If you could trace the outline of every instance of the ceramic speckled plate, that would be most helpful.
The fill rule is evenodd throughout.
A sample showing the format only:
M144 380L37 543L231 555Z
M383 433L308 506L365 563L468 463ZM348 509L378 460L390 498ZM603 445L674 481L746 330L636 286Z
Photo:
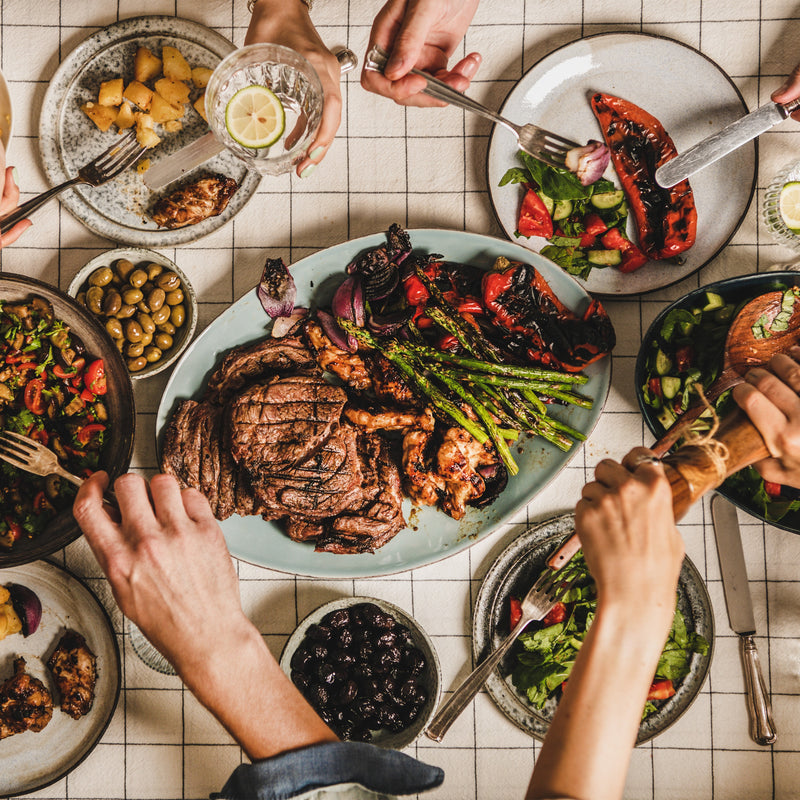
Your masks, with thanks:
M715 62L691 47L664 37L629 32L600 34L573 42L544 57L521 78L504 102L500 113L519 124L531 122L582 143L603 136L589 102L592 94L601 91L624 98L642 107L662 122L680 152L748 112L737 86ZM753 141L690 177L699 218L695 245L683 254L683 264L653 260L635 272L624 274L615 268L593 269L584 284L588 292L622 296L652 291L682 280L712 260L724 248L742 222L755 190L757 145ZM519 165L514 137L496 125L490 141L487 159L487 179L495 214L509 237L514 237L522 194L520 185L498 186L508 168ZM543 237L519 237L519 244L538 251L548 243ZM628 223L628 234L636 241L635 227L631 216ZM611 166L605 175L619 183Z
M477 664L504 639L508 632L509 596L523 597L544 568L546 559L574 529L574 516L570 514L551 519L532 527L513 541L497 558L485 576L477 598L473 619L473 651ZM637 739L638 745L662 733L684 713L700 691L710 666L714 639L714 617L709 596L701 576L690 560L685 558L678 585L678 605L685 618L687 629L703 636L709 643L709 653L704 656L693 654L689 674L676 688L676 694L642 722ZM525 694L516 689L509 676L516 659L516 647L511 652L487 680L486 687L501 711L518 727L541 741L544 737L557 707L557 701L552 699L540 710L530 705Z
M177 47L192 66L214 67L222 58L235 49L232 43L219 34L195 22L169 16L144 16L125 20L102 29L82 42L60 65L49 85L40 115L39 142L43 165L51 184L56 185L74 176L81 166L105 150L118 135L113 128L102 134L80 109L85 102L96 99L101 82L122 75L126 84L133 79L133 58L138 47L143 45L159 56L164 45ZM133 168L101 187L80 186L61 195L60 199L73 215L98 234L123 243L147 247L162 247L191 242L218 229L242 209L258 187L260 176L249 170L242 161L225 151L191 173L187 181L207 172L219 172L236 180L240 186L223 213L195 225L173 230L159 229L145 212L160 194L151 193L144 184L143 177ZM163 134L161 143L145 155L153 164L206 133L209 127L190 105L183 118L184 128L177 133ZM190 99L191 103L201 91L194 89ZM173 191L179 184L171 184L163 192Z
M407 499L403 507L408 526L374 553L340 555L314 551L313 544L291 541L277 522L266 521L257 516L234 515L221 523L230 552L237 558L277 570L314 577L348 578L387 575L432 563L463 550L487 536L549 484L579 451L579 442L566 453L539 438L523 438L513 452L521 470L493 503L482 509L470 508L459 522L432 507L414 508ZM163 431L177 404L184 399L202 397L209 377L224 354L232 348L268 336L271 320L266 316L253 290L225 311L195 339L174 368L159 405L156 423L157 434ZM498 255L533 264L568 308L582 312L591 300L575 280L546 259L513 243L473 233L425 229L408 231L415 251L444 254L445 259L490 269ZM345 267L358 253L385 243L385 234L374 234L325 249L292 265L291 270L297 286L297 306L325 305L345 275ZM606 399L611 377L611 359L604 358L585 369L589 380L581 390L595 400L592 410L561 406L552 413L589 436L596 423Z
M38 630L27 638L17 633L0 641L0 683L13 675L13 661L18 655L25 658L27 672L43 681L53 694L54 708L52 720L38 733L28 731L0 740L0 797L18 795L36 791L60 779L84 760L98 742L108 726L116 708L121 684L120 653L111 621L97 598L84 584L68 571L47 561L39 561L26 565L0 570L0 584L16 583L27 587L37 594L42 604L42 618ZM67 627L81 633L97 659L97 679L93 708L77 721L61 711L58 705L60 701L53 679L45 664Z

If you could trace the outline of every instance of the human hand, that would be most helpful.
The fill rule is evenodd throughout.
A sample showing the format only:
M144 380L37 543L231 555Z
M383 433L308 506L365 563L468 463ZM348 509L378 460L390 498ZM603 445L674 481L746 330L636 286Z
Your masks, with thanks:
M194 489L181 490L172 475L156 475L149 486L136 474L126 474L116 481L115 490L119 506L119 515L103 505L103 490L108 486L108 475L99 471L87 479L77 494L73 513L101 567L108 577L115 598L122 612L134 622L183 677L195 673L211 655L212 642L228 654L235 652L237 636L250 626L241 608L237 578L220 529L204 497Z
M600 462L595 469L595 481L586 485L576 508L576 528L588 566L597 586L599 607L615 606L629 616L632 608L642 611L646 605L663 625L665 636L674 615L676 588L684 554L683 540L676 529L672 507L672 491L661 464L651 462L652 452L644 448L634 448L620 463L607 459Z
M372 28L368 48L378 45L390 55L384 74L364 69L360 82L365 89L390 98L403 105L424 106L440 106L445 104L421 93L427 83L422 76L408 74L413 67L432 74L462 92L467 89L482 61L479 53L471 53L448 70L448 61L463 38L476 11L479 0L389 0L377 15Z
M305 158L297 164L296 172L299 177L307 177L324 157L333 142L341 120L342 102L340 83L340 65L338 59L324 44L310 18L307 7L299 0L257 0L254 6L250 24L245 39L245 45L260 42L274 43L288 47L306 58L318 74L324 92L324 101L321 122L314 140L310 145Z
M771 94L771 98L774 102L785 103L800 97L800 64L798 64L786 79L781 87ZM800 121L800 111L796 111L791 115L793 119Z
M766 368L753 368L745 376L745 382L733 388L733 398L760 432L767 446L770 457L754 465L764 480L800 488L800 398L798 394L800 387L800 347L794 346L787 353L773 356Z
M13 175L14 167L6 167L5 150L0 143L0 174L4 179L0 201L0 217L10 213L18 207L20 194ZM33 223L28 219L24 219L12 227L10 231L0 235L0 248L12 243Z

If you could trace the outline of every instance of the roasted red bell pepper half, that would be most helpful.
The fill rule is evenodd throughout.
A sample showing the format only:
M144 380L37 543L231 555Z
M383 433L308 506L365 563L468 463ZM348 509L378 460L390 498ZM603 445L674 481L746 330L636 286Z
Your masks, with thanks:
M534 236L541 236L549 239L553 234L553 220L544 203L536 192L529 188L524 196L518 220L518 233L527 237Z
M603 93L596 93L591 100L592 109L599 122L615 168L637 224L639 245L644 254L651 259L664 259L674 257L692 246L696 238L697 216L692 190L686 180L669 189L660 188L655 179L655 170L678 154L675 146L663 126L655 117L629 101Z

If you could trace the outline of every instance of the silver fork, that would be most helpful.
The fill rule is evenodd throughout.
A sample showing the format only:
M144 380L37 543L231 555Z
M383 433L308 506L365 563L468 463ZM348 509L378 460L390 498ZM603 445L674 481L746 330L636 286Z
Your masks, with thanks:
M26 436L9 431L2 431L0 435L0 458L13 466L39 476L47 476L55 474L79 487L83 484L84 480L63 468L54 452L40 443ZM104 494L104 499L112 505L117 506L117 502L113 491L107 490Z
M566 152L581 145L530 123L521 126L512 122L429 74L417 69L411 69L411 73L424 77L429 85L422 91L434 98L485 117L505 127L516 136L520 149L537 159L557 168L563 168ZM383 49L376 45L366 54L365 69L383 73L389 56Z
M543 572L522 601L522 616L518 623L501 643L464 681L449 699L439 709L425 732L426 736L439 743L449 728L481 688L502 658L530 622L543 619L569 590L580 576L576 575L571 579L566 581L560 578L559 572L548 568Z
M100 186L115 177L135 163L146 149L136 141L135 131L132 129L93 160L81 167L77 176L38 195L10 213L0 218L0 234L6 233L16 224L29 216L52 198L68 188L81 184L88 184L92 186Z

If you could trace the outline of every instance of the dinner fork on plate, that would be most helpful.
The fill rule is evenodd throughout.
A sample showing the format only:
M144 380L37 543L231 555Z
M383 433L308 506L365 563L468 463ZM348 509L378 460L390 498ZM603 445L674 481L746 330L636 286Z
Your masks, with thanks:
M522 616L509 634L493 652L470 674L453 694L439 709L425 732L426 736L439 743L449 728L484 684L497 665L530 622L543 619L566 594L578 579L580 574L565 580L557 571L547 567L525 596L521 604Z
M581 145L575 142L530 123L523 125L518 125L453 88L446 83L425 72L414 68L409 72L426 78L428 86L422 92L439 100L483 116L505 127L516 136L520 149L537 159L557 168L564 168L566 152ZM389 56L383 49L376 45L366 54L365 69L383 73Z
M0 459L18 468L39 476L47 476L55 474L79 487L83 484L84 480L63 468L59 462L56 454L42 444L26 436L9 431L2 431L0 435ZM112 490L106 490L103 497L109 504L117 507L117 500Z
M109 181L133 165L147 148L139 144L132 128L128 133L121 137L102 153L79 169L77 176L38 195L10 213L0 218L0 234L6 233L16 224L29 216L52 198L68 188L81 184L88 184L92 186L99 186Z

